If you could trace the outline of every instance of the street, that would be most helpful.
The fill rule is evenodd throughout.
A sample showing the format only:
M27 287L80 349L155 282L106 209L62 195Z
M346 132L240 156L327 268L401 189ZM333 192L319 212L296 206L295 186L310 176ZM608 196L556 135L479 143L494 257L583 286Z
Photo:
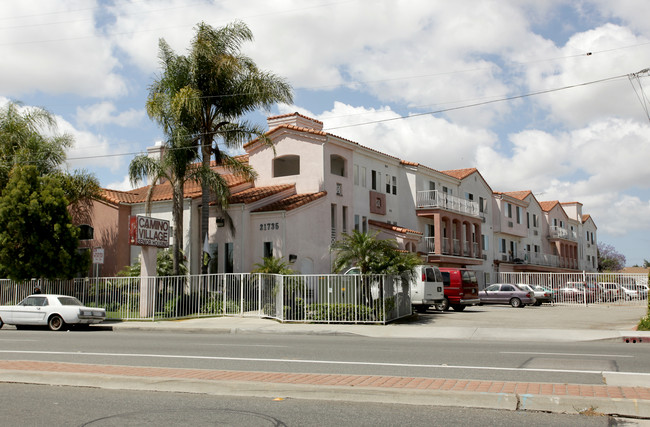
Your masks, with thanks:
M276 398L230 397L184 393L172 393L16 384L0 384L0 398L3 402L2 425L131 426L160 426L183 425L201 426L216 425L265 426L395 426L401 425L416 426L457 425L544 426L555 425L588 426L639 425L639 421L601 416L573 415L467 408L459 408L390 404L347 402Z
M53 333L45 330L20 330L4 329L0 335L0 360L29 360L133 366L275 372L403 376L492 380L592 384L604 384L602 371L629 373L646 378L650 372L649 346L645 344L627 344L620 342L553 343L407 339L348 336L184 333L135 331L119 332L97 329Z

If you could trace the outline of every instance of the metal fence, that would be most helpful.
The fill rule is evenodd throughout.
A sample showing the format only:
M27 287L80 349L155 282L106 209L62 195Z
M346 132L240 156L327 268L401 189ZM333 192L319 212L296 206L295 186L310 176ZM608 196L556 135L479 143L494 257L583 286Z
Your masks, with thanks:
M154 320L216 316L233 316L271 318L284 322L329 323L374 323L385 324L411 314L410 287L399 278L381 275L297 275L243 274L233 273L191 276L85 278L65 281L52 281L46 280L17 282L9 280L0 280L0 305L16 304L33 292L37 284L44 293L64 294L76 297L86 305L106 308L108 319L133 320Z
M521 273L506 272L508 273L499 273L497 282L515 284L521 283L530 285L534 288L538 286L547 290L552 294L554 302L562 304L586 304L603 303L632 304L648 304L648 276L644 274L612 273Z

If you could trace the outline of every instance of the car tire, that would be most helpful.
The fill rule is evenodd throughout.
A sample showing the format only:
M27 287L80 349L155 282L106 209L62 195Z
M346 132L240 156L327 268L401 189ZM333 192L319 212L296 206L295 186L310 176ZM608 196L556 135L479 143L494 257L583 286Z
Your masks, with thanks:
M542 302L538 300L539 301L537 301L533 304L536 306L541 306L542 304Z
M510 300L510 304L513 308L517 308L522 307L522 301L518 298L513 298Z
M3 327L4 323L2 320L2 318L0 318L0 329Z
M61 317L61 316L55 314L51 316L48 320L48 326L50 330L55 331L59 331L63 329L65 325L65 323Z
M426 313L429 307L428 305L416 305L414 306L413 306L416 312L421 313Z
M435 308L440 311L448 311L450 306L447 298L444 298L442 302L437 304L435 304Z
M453 305L452 307L454 311L462 312L465 308L467 306L463 305Z

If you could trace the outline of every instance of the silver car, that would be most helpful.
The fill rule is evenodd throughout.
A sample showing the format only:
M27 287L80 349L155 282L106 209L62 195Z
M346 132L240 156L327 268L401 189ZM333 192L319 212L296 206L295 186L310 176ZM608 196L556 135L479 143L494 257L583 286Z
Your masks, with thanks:
M493 284L479 292L479 297L482 304L509 304L513 307L523 307L528 304L534 304L536 301L532 291L523 291L514 285L510 284Z

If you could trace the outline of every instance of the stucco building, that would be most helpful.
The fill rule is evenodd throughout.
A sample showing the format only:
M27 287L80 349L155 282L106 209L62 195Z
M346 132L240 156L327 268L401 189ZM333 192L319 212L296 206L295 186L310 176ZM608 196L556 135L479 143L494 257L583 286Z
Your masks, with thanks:
M394 157L324 131L322 122L296 113L267 118L269 129L266 135L273 143L273 148L257 139L246 144L244 158L259 175L254 183L241 181L223 171L232 191L226 216L211 204L208 245L213 260L211 272L248 272L267 255L279 256L290 262L293 269L305 274L330 272L332 262L331 243L353 230L377 233L380 238L395 239L401 249L420 254L424 262L443 266L466 267L478 271L481 283L490 283L498 271L596 271L596 227L592 217L582 213L581 203L539 202L530 191L495 192L477 169L435 170L430 165ZM89 247L106 245L110 237L125 234L123 216L143 214L147 187L125 192L106 190L88 224L95 228L94 239L83 244ZM200 185L186 184L184 204L184 248L191 273L199 273L201 256L205 243L199 234L201 205ZM155 186L151 216L171 220L171 189L167 182ZM131 262L137 259L140 249L115 238L116 270L127 258ZM115 218L107 219L104 206L110 207Z

